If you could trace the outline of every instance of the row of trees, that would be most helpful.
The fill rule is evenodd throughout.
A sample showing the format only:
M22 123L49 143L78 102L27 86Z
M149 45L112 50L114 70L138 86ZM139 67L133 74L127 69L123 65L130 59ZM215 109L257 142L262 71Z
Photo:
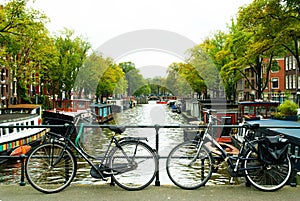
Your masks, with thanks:
M60 98L63 91L65 92L65 98L69 98L75 91L79 98L85 98L95 94L97 101L102 101L104 97L117 94L137 95L155 93L169 93L186 96L195 91L206 99L209 95L224 96L231 100L235 99L237 81L243 78L247 79L244 69L250 67L256 74L257 79L254 86L251 82L247 83L252 89L257 91L257 98L261 98L263 90L267 87L268 78L262 78L262 63L266 58L269 62L267 67L268 71L277 66L273 63L275 56L282 56L289 53L295 57L299 68L300 15L300 0L255 0L250 4L240 9L236 19L232 19L226 32L219 31L201 43L188 50L188 56L185 62L170 64L167 78L144 79L132 62L124 62L116 65L111 58L104 58L101 54L93 52L89 54L91 46L87 40L75 35L73 31L66 29L56 36L52 36L46 28L49 19L43 13L27 7L28 0L12 0L0 8L0 66L8 68L17 81L18 97L27 100L34 91L27 92L30 85L37 86L43 85L51 95L57 94Z
M187 79L193 90L199 93L205 94L207 90L216 92L219 96L223 85L228 99L235 100L237 81L244 77L247 80L250 87L257 92L257 98L262 98L262 93L269 82L268 78L263 78L262 74L263 61L268 61L266 75L269 75L269 71L273 68L278 67L277 62L274 63L276 56L282 57L288 54L293 55L297 62L297 67L299 67L300 19L300 0L254 0L252 3L244 7L240 8L236 19L232 19L231 24L228 25L228 32L218 31L212 36L208 38L200 44L188 50L189 56L184 63L171 64L169 68L171 72L176 73ZM244 73L244 69L250 67L256 76L256 81L253 85L248 79L248 75Z
M70 98L73 94L79 98L89 98L94 99L96 95L96 101L99 102L113 94L117 94L138 95L151 93L150 81L143 78L139 71L132 62L124 62L116 65L111 58L105 58L101 54L91 51L89 42L85 39L75 35L74 31L65 29L57 35L51 35L46 27L49 20L44 14L27 6L29 0L12 0L0 7L0 62L1 68L5 68L9 70L11 79L17 80L18 100L22 100L26 102L35 102L36 95L47 97L52 96L52 98ZM46 94L43 93L46 88ZM36 91L37 85L39 89Z
M59 36L52 36L46 27L49 20L44 14L36 10L27 7L28 0L12 0L0 7L0 62L1 68L8 68L11 77L17 81L18 97L19 100L30 101L30 96L38 93L35 86L43 86L49 92L60 95L62 91L66 91L67 96L69 96L73 87L76 76L79 70L87 56L87 53L90 48L90 44L85 40L80 37L74 35L73 31L66 29L61 32Z

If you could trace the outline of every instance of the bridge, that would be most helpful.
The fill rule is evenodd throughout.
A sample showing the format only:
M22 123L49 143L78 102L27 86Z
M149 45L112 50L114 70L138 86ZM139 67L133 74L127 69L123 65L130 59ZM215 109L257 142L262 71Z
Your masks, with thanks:
M274 134L282 133L289 139L291 143L289 149L291 156L293 162L296 168L293 173L292 179L290 181L291 186L297 186L296 178L297 180L297 173L300 169L300 154L299 150L300 144L300 135L299 133L300 125L295 122L289 124L285 126L281 126L277 123L266 125L268 124L261 124L259 127L260 131L265 128L265 132L270 132L270 134ZM202 129L207 127L204 125L160 125L156 124L154 125L121 125L127 128L137 128L141 129L148 128L153 128L153 132L155 133L155 147L151 147L159 153L160 147L160 135L159 131L163 128L186 129ZM21 176L19 184L23 187L25 185L24 170L24 161L27 156L25 155L18 156L0 156L0 159L21 160L22 165L21 168ZM69 126L67 125L40 125L38 126L12 126L10 127L27 128L59 128ZM241 130L242 126L236 125L215 125L214 128L237 128ZM160 174L159 167L160 163L158 161L158 164L155 182L155 186L160 186ZM97 128L108 128L112 125L102 124L104 125L87 125L84 127ZM166 160L167 155L159 155L159 160ZM257 122L253 121L251 124L257 123L261 123L262 121ZM0 126L0 128L7 127L9 126Z

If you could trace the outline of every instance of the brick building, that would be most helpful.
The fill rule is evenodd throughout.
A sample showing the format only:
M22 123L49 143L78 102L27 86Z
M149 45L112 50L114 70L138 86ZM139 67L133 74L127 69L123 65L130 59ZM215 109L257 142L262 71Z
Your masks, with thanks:
M269 73L269 81L267 87L264 91L264 99L266 100L283 102L285 98L285 80L284 82L285 76L285 68L284 58L278 58L273 60L273 66ZM263 64L263 76L265 77L267 76L265 72L266 72L267 64L268 60L267 62Z
M269 80L266 88L263 92L263 100L266 101L278 101L282 102L284 100L285 96L285 59L283 58L277 58L273 60L273 64L272 68L269 72ZM240 80L237 84L237 91L238 101L244 101L255 100L257 97L257 92L251 88L250 84L247 82L245 78ZM256 84L256 74L250 67L245 69L245 73L250 83L255 86ZM265 60L262 65L262 77L266 79L267 75L268 60Z

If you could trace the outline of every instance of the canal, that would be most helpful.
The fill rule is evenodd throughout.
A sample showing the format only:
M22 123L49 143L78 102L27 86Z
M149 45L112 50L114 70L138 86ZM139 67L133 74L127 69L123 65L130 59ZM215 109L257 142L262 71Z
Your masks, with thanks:
M187 124L186 120L179 114L172 112L167 105L159 104L143 104L114 115L114 123L118 125L153 125L157 124L162 125L180 125ZM183 141L184 137L182 128L159 128L159 148L158 152L161 158L159 165L160 184L171 184L171 182L166 174L165 159L173 147ZM92 155L100 156L104 154L110 138L112 134L110 130L102 128L90 128L84 131L85 134L82 139L83 147ZM20 167L21 167L20 163L0 164L0 183L4 184L19 183L21 175ZM87 163L78 159L78 171L73 183L84 184L101 184L106 182L101 180L92 178L90 175L90 168ZM156 130L153 128L127 128L123 136L133 136L148 137L148 144L155 149L156 143ZM229 178L227 172L227 166L225 165L219 169L218 173L214 173L213 177L208 184L228 184Z

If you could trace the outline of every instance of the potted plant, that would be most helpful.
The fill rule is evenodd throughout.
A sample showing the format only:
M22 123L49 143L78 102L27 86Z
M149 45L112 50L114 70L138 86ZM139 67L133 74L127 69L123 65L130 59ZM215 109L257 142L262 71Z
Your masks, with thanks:
M277 112L274 116L274 118L279 119L290 120L297 121L297 111L298 105L294 102L289 100L285 100L284 102L280 104L277 108Z

